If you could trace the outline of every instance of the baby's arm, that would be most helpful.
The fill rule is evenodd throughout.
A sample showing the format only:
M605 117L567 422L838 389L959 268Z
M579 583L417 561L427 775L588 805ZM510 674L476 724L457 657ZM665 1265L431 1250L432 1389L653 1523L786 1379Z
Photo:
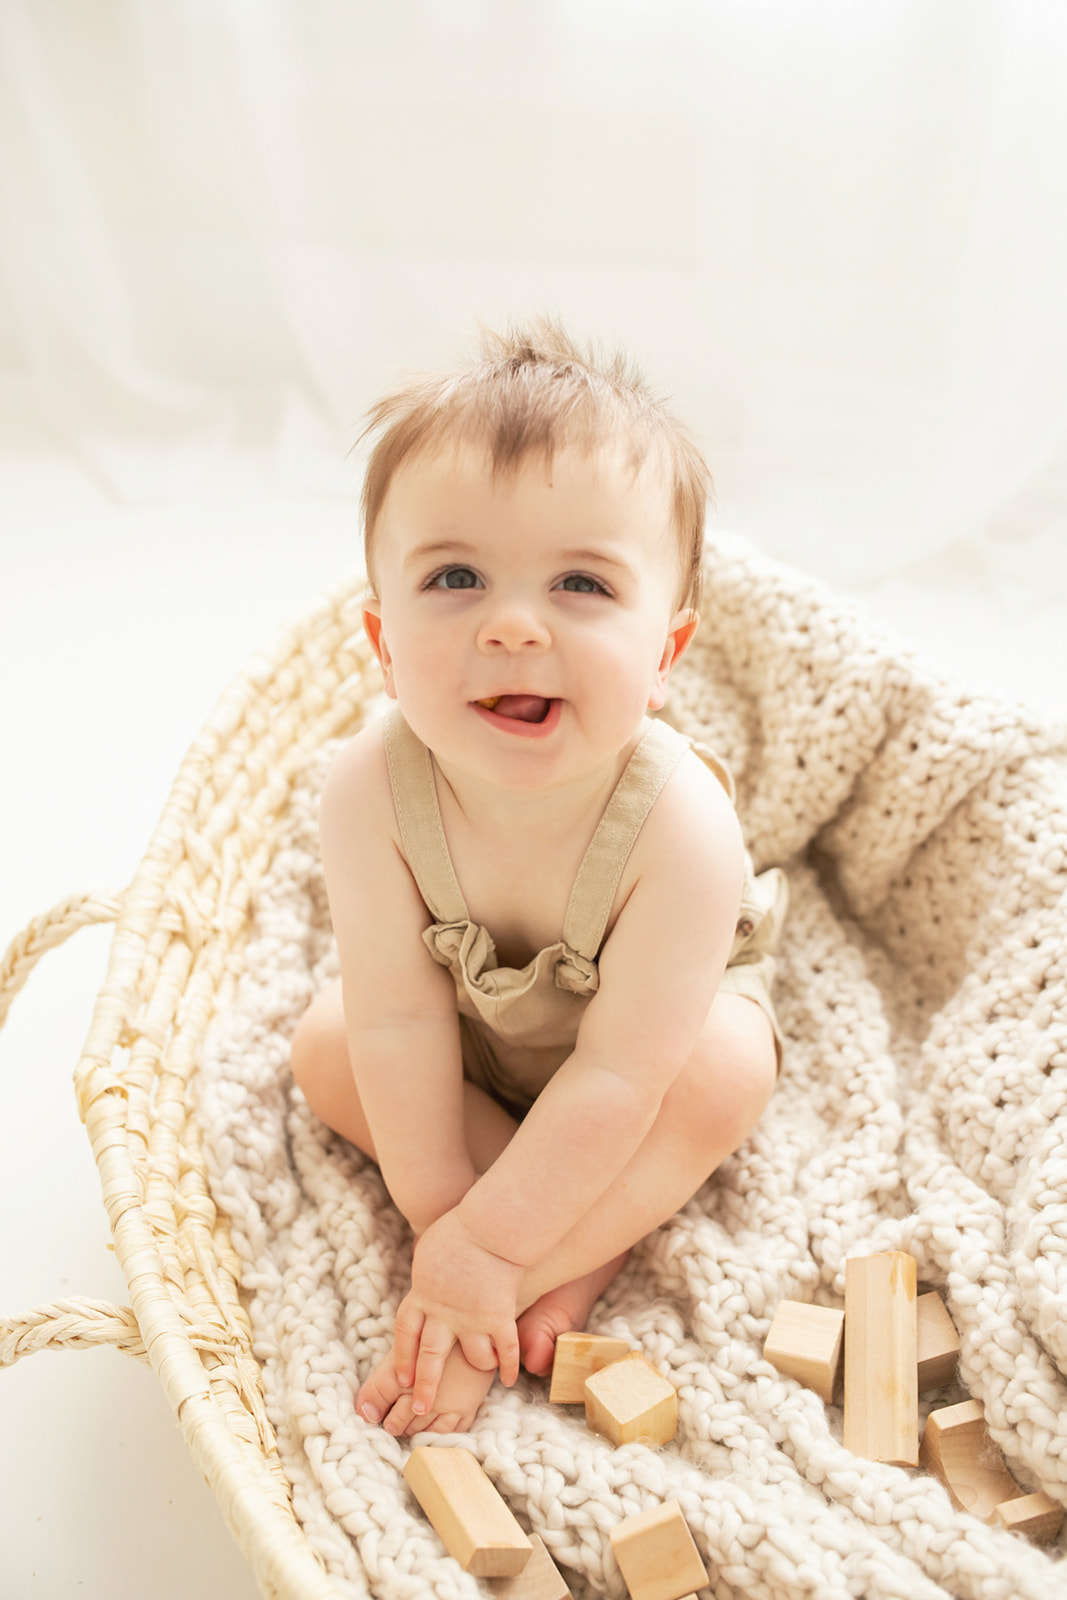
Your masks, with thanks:
M432 920L400 851L381 733L373 725L344 749L327 778L320 811L321 850L341 963L347 1040L361 1102L377 1160L392 1198L418 1235L437 1224L429 1251L416 1250L411 1289L396 1314L395 1361L398 1381L405 1389L415 1381L416 1410L429 1410L448 1351L457 1338L469 1363L487 1371L499 1364L505 1383L518 1376L517 1291L521 1274L478 1247L449 1221L476 1177L465 1137L463 1075L455 986L450 974L433 960L420 935Z
M702 767L676 772L647 820L636 847L638 879L599 957L600 986L584 1015L574 1052L550 1081L496 1163L469 1189L457 1215L484 1248L526 1268L538 1264L571 1231L626 1167L654 1125L665 1094L690 1057L708 1015L731 949L743 881L743 848L738 822L726 794Z
M360 1098L384 1180L396 1205L418 1234L459 1202L475 1178L464 1135L462 1071L455 989L449 974L434 962L420 935L431 919L396 842L394 812L380 728L374 724L345 746L327 777L320 809L320 842L333 924L340 956L348 1044Z

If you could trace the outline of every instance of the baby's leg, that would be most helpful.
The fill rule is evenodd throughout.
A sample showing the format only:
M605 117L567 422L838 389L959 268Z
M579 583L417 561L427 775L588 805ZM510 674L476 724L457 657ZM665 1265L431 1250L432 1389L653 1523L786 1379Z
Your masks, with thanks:
M350 1062L340 980L334 980L316 996L296 1027L291 1048L291 1071L311 1108L321 1121L376 1160L373 1142L360 1100Z
M340 980L333 981L316 997L298 1024L291 1046L291 1069L312 1110L326 1124L376 1161L373 1139L361 1103L349 1056ZM486 1171L514 1135L517 1124L499 1104L471 1083L464 1083L465 1119L468 1149L477 1173Z
M373 1142L362 1108L349 1060L340 983L335 981L318 996L298 1026L292 1045L292 1070L311 1107L324 1122L376 1160ZM521 1354L527 1370L539 1375L550 1366L556 1337L564 1331L583 1328L592 1306L625 1261L625 1251L608 1260L598 1260L589 1270L569 1280L549 1283L525 1301L518 1325ZM486 1172L509 1142L518 1125L499 1104L473 1084L465 1084L465 1115L468 1149L476 1172ZM402 1397L391 1352L362 1387L356 1400L366 1416L370 1407L388 1422L390 1431L404 1431L395 1422L410 1414L410 1400L392 1416ZM458 1373L449 1375L459 1409L467 1412L460 1389L473 1393L476 1381ZM483 1398L494 1374L478 1373ZM442 1416L440 1396L434 1416Z
M723 1160L747 1138L766 1106L774 1087L777 1060L773 1031L765 1013L753 1001L729 992L717 995L691 1058L664 1098L656 1122L632 1159L589 1211L546 1257L527 1272L521 1288L520 1303L532 1304L557 1286L584 1278L600 1264L616 1258L675 1214L693 1195Z
M525 1369L536 1376L546 1374L551 1368L557 1339L562 1333L583 1330L595 1303L626 1262L629 1252L624 1252L585 1275L545 1291L520 1315L517 1324L521 1357Z
M665 1098L653 1128L624 1171L554 1250L526 1274L520 1296L520 1344L524 1364L534 1373L547 1370L555 1337L570 1327L582 1327L593 1303L619 1269L630 1247L674 1215L755 1126L773 1090L777 1064L773 1035L767 1016L752 1001L730 993L719 993L693 1054ZM323 993L302 1022L293 1043L293 1070L316 1114L374 1158L375 1153L349 1064L339 985ZM466 1087L468 1147L477 1172L486 1171L511 1138L517 1126L498 1104L469 1083ZM386 1360L368 1382L390 1394L396 1379Z

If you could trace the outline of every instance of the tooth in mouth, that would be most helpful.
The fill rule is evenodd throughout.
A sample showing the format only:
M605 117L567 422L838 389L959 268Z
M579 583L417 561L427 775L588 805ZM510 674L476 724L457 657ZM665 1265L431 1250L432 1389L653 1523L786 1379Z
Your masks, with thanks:
M501 696L491 696L476 702L481 706L490 710L495 709L499 702Z

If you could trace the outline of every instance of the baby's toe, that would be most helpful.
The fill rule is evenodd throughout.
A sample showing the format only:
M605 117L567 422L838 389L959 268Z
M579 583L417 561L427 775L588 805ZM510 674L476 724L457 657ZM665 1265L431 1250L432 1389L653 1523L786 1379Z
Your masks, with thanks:
M403 1393L390 1366L382 1364L359 1390L356 1397L356 1407L365 1420L373 1424L381 1422L389 1413Z
M421 1424L423 1419L414 1415L410 1392L401 1395L385 1417L382 1426L387 1433L399 1438L407 1431L412 1420Z
M425 1426L426 1418L414 1418L414 1425L409 1426L409 1434L419 1431L424 1431L443 1434L465 1431L462 1417L457 1413L445 1413L430 1419L429 1426Z
M530 1374L539 1376L549 1373L553 1363L556 1340L559 1330L550 1316L543 1313L536 1316L529 1313L519 1325L523 1365Z

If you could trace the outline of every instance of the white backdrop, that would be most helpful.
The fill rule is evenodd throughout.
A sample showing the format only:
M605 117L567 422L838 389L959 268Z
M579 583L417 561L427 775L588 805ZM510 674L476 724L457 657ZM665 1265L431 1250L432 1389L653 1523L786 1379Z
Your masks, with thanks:
M912 635L934 664L1067 716L1067 4L1045 0L0 0L0 943L66 891L130 881L187 744L250 653L323 585L357 566L358 461L345 459L364 406L398 370L453 359L477 324L548 308L581 335L627 346L702 437L717 480L717 524L862 597L879 616ZM10 1444L0 1523L0 1592L51 1600L78 1592L119 1600L255 1593L150 1374L103 1353L36 1358L0 1375L0 1436ZM122 1300L93 1166L68 1087L106 955L106 937L87 934L35 974L1 1039L0 1313L75 1292Z
M120 502L160 502L183 494L241 429L255 428L289 490L351 492L336 464L360 410L395 369L450 358L476 321L548 306L584 333L627 344L674 395L709 447L724 521L803 563L813 548L844 579L862 578L1013 517L1018 500L1064 469L1067 412L1067 9L1057 0L381 0L49 0L6 0L0 11L0 143L5 167L0 352L74 456Z

